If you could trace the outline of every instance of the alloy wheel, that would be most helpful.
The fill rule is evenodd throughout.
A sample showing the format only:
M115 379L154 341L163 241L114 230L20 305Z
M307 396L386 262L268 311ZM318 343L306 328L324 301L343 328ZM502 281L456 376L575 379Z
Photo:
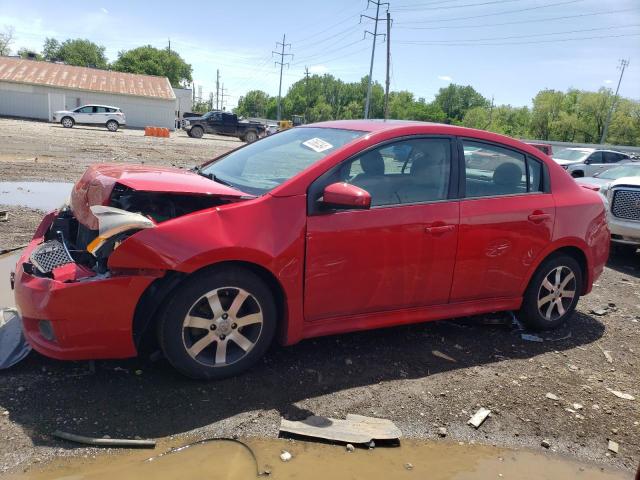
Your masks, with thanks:
M539 313L546 321L555 321L564 315L571 305L576 294L576 279L575 275L571 269L565 266L558 266L551 270L544 278L538 292L537 303Z
M216 367L226 366L237 362L246 356L253 348L258 341L263 329L263 311L257 299L250 293L242 288L232 287L222 287L208 292L196 301L189 310L183 321L182 331L184 347L191 358L204 365Z

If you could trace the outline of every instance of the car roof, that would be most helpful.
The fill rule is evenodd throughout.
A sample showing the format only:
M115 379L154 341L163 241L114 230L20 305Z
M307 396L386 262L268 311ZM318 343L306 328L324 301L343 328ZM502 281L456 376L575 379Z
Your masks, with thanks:
M120 107L112 106L108 105L94 104L87 104L80 107L76 107L78 108L91 107L102 107L109 108L120 109Z
M302 127L318 127L342 129L363 131L370 132L376 132L392 130L408 126L442 126L451 127L449 125L438 123L404 120L365 119L360 120L336 120L320 122L304 125Z

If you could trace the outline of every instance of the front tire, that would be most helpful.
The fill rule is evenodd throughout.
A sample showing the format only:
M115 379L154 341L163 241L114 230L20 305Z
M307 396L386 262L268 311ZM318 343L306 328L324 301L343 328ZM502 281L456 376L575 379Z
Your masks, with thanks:
M537 330L555 329L566 322L573 314L581 294L583 282L581 268L577 261L571 256L560 254L549 258L542 263L533 276L525 293L522 306L519 315L527 327Z
M276 310L272 293L260 278L249 270L237 267L228 267L198 274L186 282L177 292L166 306L159 320L159 339L162 350L171 365L186 376L196 379L219 379L236 375L247 369L263 356L273 340L276 328Z
M112 132L116 132L117 131L119 127L119 123L117 121L113 120L109 120L106 124L106 128L110 131Z
M74 126L75 122L72 117L63 117L61 120L61 125L65 128L71 128Z
M189 132L189 133L192 138L202 138L204 134L204 132L203 128L198 126L193 126Z
M243 140L248 143L252 143L256 141L258 138L258 136L256 132L252 130L251 130L247 132L244 137Z

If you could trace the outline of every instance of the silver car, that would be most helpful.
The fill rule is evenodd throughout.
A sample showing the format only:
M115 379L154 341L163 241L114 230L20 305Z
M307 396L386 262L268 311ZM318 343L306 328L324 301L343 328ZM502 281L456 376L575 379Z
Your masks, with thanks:
M119 107L103 105L85 105L69 111L66 110L54 112L52 121L61 123L64 128L72 128L75 124L96 125L104 125L108 130L113 132L117 131L120 126L126 125L126 117Z
M592 177L597 173L612 167L616 164L621 163L630 162L631 160L629 155L625 153L609 150L590 148L572 147L556 151L553 155L553 159L574 177Z

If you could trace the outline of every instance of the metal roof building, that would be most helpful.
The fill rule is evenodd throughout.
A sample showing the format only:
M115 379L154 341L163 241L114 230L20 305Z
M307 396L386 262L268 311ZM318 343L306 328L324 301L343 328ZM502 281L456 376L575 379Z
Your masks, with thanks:
M133 127L158 126L172 129L175 125L176 105L176 97L168 79L163 77L119 72L0 56L0 115L39 119L51 120L53 112L60 110L71 110L86 104L104 104L120 107L127 117L127 125Z

